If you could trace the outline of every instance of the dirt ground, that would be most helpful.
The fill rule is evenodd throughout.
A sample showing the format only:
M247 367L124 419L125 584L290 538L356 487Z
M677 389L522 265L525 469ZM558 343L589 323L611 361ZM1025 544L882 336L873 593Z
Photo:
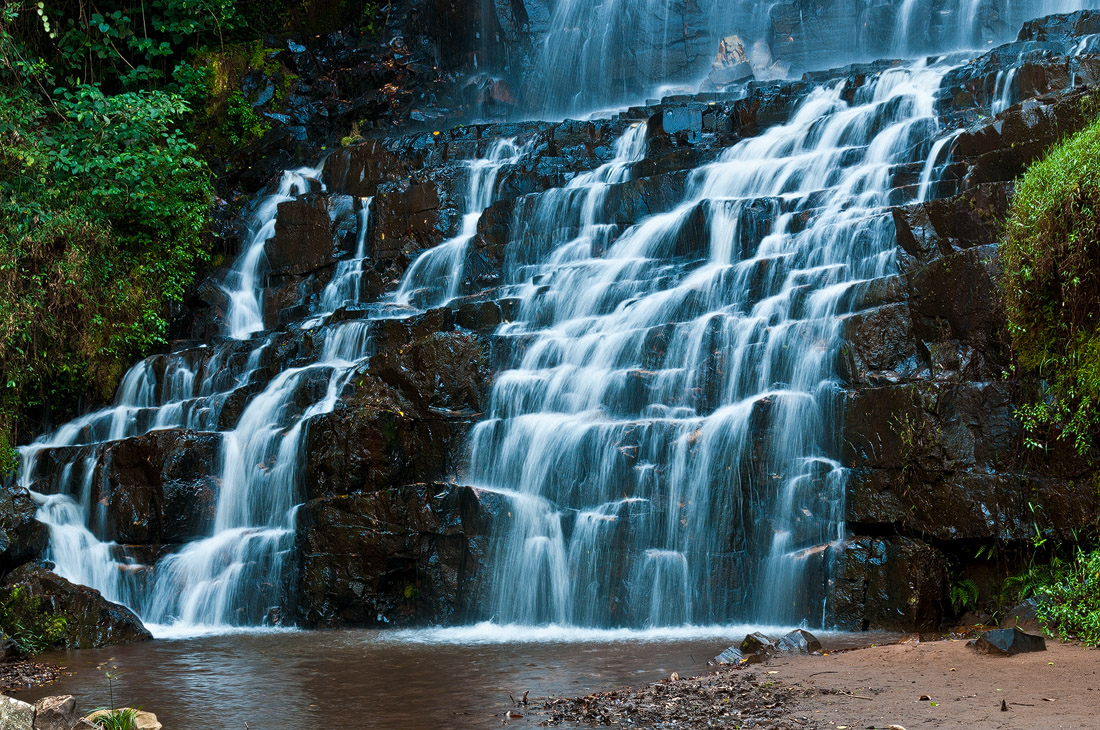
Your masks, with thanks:
M1016 729L1040 730L1100 728L1100 651L1075 644L1064 644L1048 639L1046 651L1007 657L981 655L966 646L965 640L902 643L807 657L778 657L757 673L775 678L779 684L819 690L813 694L797 693L787 709L793 715L811 718L812 727L859 730L897 725L906 728L965 728L969 730Z
M826 653L822 656L779 655L768 663L739 668L722 667L693 678L670 678L644 687L628 688L576 698L543 698L530 708L536 724L553 727L613 726L618 727L697 729L718 727L781 730L888 730L942 729L1100 730L1100 651L1047 639L1047 651L1005 657L978 654L962 640L921 641L914 639L902 643Z

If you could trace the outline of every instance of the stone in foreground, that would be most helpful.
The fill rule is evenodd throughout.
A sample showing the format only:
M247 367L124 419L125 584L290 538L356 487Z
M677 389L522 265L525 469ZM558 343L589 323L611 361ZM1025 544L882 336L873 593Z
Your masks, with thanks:
M713 663L721 665L741 665L744 661L743 654L739 648L735 646L730 646L714 658Z
M34 704L34 730L72 730L79 720L76 701L72 695L44 697Z
M1044 637L1028 634L1015 628L988 630L971 644L979 653L1006 656L1010 656L1022 653L1045 651L1046 647Z
M812 654L822 652L822 645L818 639L812 634L802 629L796 629L783 636L778 642L778 646L779 650L786 653L801 654Z
M33 730L34 706L4 695L0 695L0 730Z
M750 664L757 663L764 663L777 653L777 648L774 642L767 636L759 632L747 635L741 644L741 651L744 657L743 661Z

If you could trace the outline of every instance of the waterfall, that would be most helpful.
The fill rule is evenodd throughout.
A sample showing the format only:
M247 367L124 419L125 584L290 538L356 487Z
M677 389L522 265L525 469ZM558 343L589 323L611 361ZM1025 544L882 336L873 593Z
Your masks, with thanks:
M458 296L462 279L467 248L477 231L477 225L483 213L495 199L497 175L504 165L516 164L527 153L524 148L517 146L514 138L505 138L492 143L485 157L466 162L469 180L466 198L466 210L463 216L460 232L454 237L426 251L417 258L404 276L394 297L394 302L399 305L420 307L426 309L442 305Z
M867 283L895 273L895 241L888 206L914 200L927 188L904 184L904 170L936 165L929 151L938 130L932 101L946 67L916 66L873 77L846 103L842 81L812 91L788 122L740 143L692 175L682 203L620 232L602 208L610 189L630 178L630 164L643 153L644 128L628 131L613 163L558 190L520 200L505 280L520 296L519 314L497 334L525 343L493 384L489 413L471 434L470 482L507 497L512 507L495 534L492 612L501 623L639 627L752 620L772 624L823 623L828 546L842 537L845 470L837 459L838 378L834 370L846 315L857 310Z
M137 364L124 377L112 407L83 416L21 448L20 482L40 504L36 517L50 529L47 556L61 577L99 589L107 599L132 607L157 636L186 636L279 622L275 613L285 589L286 559L292 547L300 488L302 451L309 420L336 409L346 384L372 354L371 313L360 319L327 324L335 310L360 304L372 198L359 200L355 252L334 265L331 277L315 301L311 316L292 326L313 331L321 346L311 361L286 368L263 383L275 335L263 334L263 286L267 268L265 245L274 234L279 205L321 188L319 167L285 171L275 192L260 201L249 223L247 241L228 278L227 341L151 357ZM106 531L106 502L117 485L108 483L102 467L107 453L119 441L170 428L206 433L216 439L217 453L213 465L217 494L208 533L147 565L141 552L99 537ZM461 234L421 256L408 272L396 298L402 304L442 302L457 296L466 246L482 213L494 200L498 170L519 160L526 151L510 139L493 143L486 157L465 162L471 178ZM48 453L71 459L54 481L55 495L34 491L41 458ZM244 394L248 401L233 424L223 424L225 403Z
M705 81L723 37L736 34L743 40L757 79L768 79L878 58L911 58L957 50L971 50L1011 41L1025 20L1095 6L1090 0L1017 0L1005 3L988 0L895 0L886 4L847 0L807 5L800 2L750 2L746 0L560 0L554 4L545 32L536 45L529 106L550 117L582 115L636 104L666 92L691 93L705 88Z
M874 305L873 284L897 274L892 207L928 199L959 132L942 130L933 103L949 61L924 61L819 85L806 94L788 120L737 143L688 175L642 178L648 143L663 135L643 122L626 125L607 162L554 188L517 197L497 298L508 300L508 320L495 332L503 367L493 380L487 413L470 431L465 483L502 497L487 558L489 596L482 609L501 623L639 628L738 622L824 625L832 549L843 536L847 470L840 460L841 386L837 366L849 318ZM281 205L323 190L321 165L290 170L254 209L241 253L226 277L226 331L207 346L182 345L138 363L124 376L113 405L82 416L21 448L20 485L30 490L51 536L47 554L58 574L134 609L161 636L276 623L285 596L309 422L340 407L345 389L374 353L373 327L379 318L407 316L463 298L464 267L482 215L501 196L501 172L555 143L546 135L527 143L505 135L454 168L466 188L458 234L419 255L384 302L362 302L364 269L370 248L372 198L346 199L340 212L357 214L356 246L309 295L302 317L274 331L264 322L267 255ZM731 31L761 37L793 3L560 0L537 56L544 73L530 84L543 109L568 113L642 98L657 85L683 81L697 89L720 38ZM136 549L118 536L108 504L127 485L110 483L109 467L121 444L166 432L210 458L193 466L209 514L166 555ZM981 0L899 0L877 25L864 18L863 3L837 0L828 18L863 18L815 58L822 63L867 55L862 27L885 28L889 50L906 56L988 42ZM676 186L659 209L627 225L614 213L639 183ZM1016 67L996 79L991 109L997 112L1017 99ZM1010 4L1010 13L1025 14L1038 0ZM302 351L285 358L288 340Z
M228 291L230 302L228 317L230 336L236 339L244 339L263 329L262 304L262 280L267 268L265 244L274 234L279 205L309 191L311 181L318 183L321 168L302 168L283 172L277 192L264 199L252 218L244 250L233 266Z
M213 353L206 348L179 351L141 361L125 375L113 407L89 414L21 449L21 482L41 505L36 517L50 528L48 557L61 577L99 589L105 597L133 608L159 635L180 635L265 623L283 588L285 560L293 541L295 507L299 500L300 460L307 421L334 409L347 381L372 352L368 321L346 321L323 328L320 352L311 363L282 370L251 398L231 429L218 428L223 406L236 391L257 386L271 337L219 345ZM161 557L150 570L123 546L96 537L104 528L105 502L114 487L98 474L97 466L112 443L161 429L182 429L210 432L217 438L215 515L208 536L188 542L177 552ZM260 202L250 226L251 237L233 269L228 326L232 338L243 338L263 328L260 310L265 243L273 234L278 205L306 192L320 168L304 168L284 173L277 192ZM335 307L358 303L371 199L361 201L356 250L350 259L339 262L319 300L320 314L301 326L316 327ZM39 455L48 449L84 455L67 465L57 481L58 493L49 495L33 492ZM243 368L234 378L225 366L228 359L243 359ZM164 367L158 383L157 365Z

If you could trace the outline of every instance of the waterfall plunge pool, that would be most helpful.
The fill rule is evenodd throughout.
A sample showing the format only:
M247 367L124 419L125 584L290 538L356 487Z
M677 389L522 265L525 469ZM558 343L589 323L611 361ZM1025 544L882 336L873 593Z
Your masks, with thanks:
M585 695L597 691L652 682L677 672L683 677L708 671L707 661L752 630L779 635L788 629L747 626L687 627L642 631L496 625L487 623L464 627L419 630L257 631L154 641L102 649L42 654L39 660L64 666L60 681L16 694L24 702L59 694L75 694L82 711L110 704L108 683L101 665L113 666L115 704L140 706L155 713L168 730L342 728L487 730L501 727L501 717L511 706L509 696ZM829 650L894 640L896 634L815 632ZM525 718L508 723L534 726L540 718Z

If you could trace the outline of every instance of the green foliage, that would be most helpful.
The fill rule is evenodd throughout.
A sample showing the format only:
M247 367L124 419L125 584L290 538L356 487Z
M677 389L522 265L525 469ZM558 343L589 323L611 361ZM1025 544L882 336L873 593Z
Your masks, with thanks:
M98 85L85 84L72 89L58 88L45 102L21 89L0 86L0 226L6 233L0 254L0 370L6 379L0 392L0 434L15 434L15 420L24 411L93 391L108 397L128 363L165 340L169 302L179 301L193 278L196 264L206 256L204 234L213 189L204 163L194 156L194 147L174 125L188 107L179 96L159 91L132 91L107 96Z
M1037 611L1040 620L1046 630L1064 640L1078 639L1090 646L1100 646L1100 550L1085 551L1079 550L1072 561L1058 565L1049 579L1037 591L1046 598L1040 604Z
M97 716L93 720L94 724L106 730L134 730L136 725L138 710L131 708L125 708L121 709L113 709Z
M224 133L229 142L234 145L245 144L259 140L270 129L270 125L256 113L240 91L235 91L228 96L226 112L227 122Z
M950 588L949 596L953 609L958 613L973 609L977 606L979 594L979 588L976 582L971 579L962 579L952 584Z
M0 630L13 640L24 654L36 654L56 644L64 635L67 625L66 619L62 616L56 616L43 609L39 598L31 595L23 586L17 586L8 590L0 600Z
M1007 224L1007 238L999 250L1004 267L1002 288L1015 349L1021 365L1044 380L1045 397L1019 409L1018 414L1029 436L1028 445L1041 446L1053 439L1068 439L1082 455L1092 446L1100 430L1100 264L1100 138L1100 119L1049 152L1029 168L1017 185Z

